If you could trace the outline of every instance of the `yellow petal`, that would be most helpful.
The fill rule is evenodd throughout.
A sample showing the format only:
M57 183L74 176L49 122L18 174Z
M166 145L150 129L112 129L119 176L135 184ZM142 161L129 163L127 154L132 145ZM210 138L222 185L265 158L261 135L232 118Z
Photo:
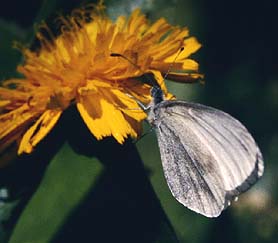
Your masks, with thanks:
M197 71L199 67L199 64L195 61L191 59L186 59L183 63L183 67L182 65L183 70Z
M32 152L33 148L46 136L56 123L61 115L62 111L57 109L58 110L46 110L40 117L33 126L30 127L24 135L19 145L18 154L24 153L22 152L28 153Z
M127 25L127 29L130 34L137 33L141 33L145 28L146 19L144 15L141 14L140 9L135 9L132 13L129 20Z
M103 91L104 98L100 95L96 94L94 97L88 96L80 97L80 102L77 103L77 107L84 121L91 132L97 139L101 139L104 137L112 135L118 142L122 144L127 136L137 134L127 121L124 116L122 112L112 103L108 101L105 91Z
M0 100L0 108L3 108L4 107L11 103L11 101L9 100ZM1 112L1 109L0 110Z
M151 34L149 33L155 34L151 37L156 38L156 35L157 34L159 35L158 38L159 38L158 40L160 39L162 34L167 32L167 31L171 29L171 27L164 18L161 18L159 19L153 24L149 27L146 33L147 34Z
M195 73L178 73L172 72L167 75L167 79L169 79L169 80L181 83L194 83L200 81L201 78L201 81L204 77L204 75L203 74Z
M176 53L175 53L169 57L165 59L165 62L170 63L174 62L176 58L176 60L177 62L181 60L183 60L188 57L192 54L196 52L199 48L200 50L201 45L197 40L196 38L192 37L189 38L185 39L183 45L184 48L182 52L180 53L179 54L180 50L179 48Z
M135 79L129 79L122 82L121 88L122 92L129 94L132 97L134 97L134 100L140 100L143 104L147 104L149 103L151 99L150 92L151 87L149 84L145 83L140 80L133 78ZM149 77L147 73L147 77ZM143 75L143 79L145 78ZM140 79L142 78L141 76Z
M41 141L56 123L62 112L72 103L76 103L80 113L91 132L99 139L106 136L114 136L121 144L128 135L136 137L140 131L142 121L147 116L137 104L138 100L147 106L151 99L150 95L151 83L137 80L139 76L147 76L151 72L154 76L155 81L162 89L166 98L171 99L172 95L167 92L163 76L170 69L167 78L173 78L183 82L188 79L200 77L198 73L198 64L187 57L201 47L195 38L184 39L188 36L188 29L172 26L163 17L150 25L146 17L138 8L131 14L130 18L119 17L114 24L102 11L103 5L94 5L93 9L79 10L66 18L61 17L62 28L58 37L54 36L47 27L36 33L41 44L39 50L35 51L22 48L25 60L17 70L25 77L21 79L12 79L4 82L0 90L0 140L0 149L6 147L23 135L20 145L19 153L25 152L30 153L34 146ZM111 52L118 53L127 58L111 57ZM177 56L182 46L184 46L184 50Z
M133 138L137 138L138 136L138 135L142 134L142 129L143 131L142 124L143 123L136 121L138 120L134 120L132 117L125 115L124 116L126 120L130 126L131 130L130 128L130 136Z
M154 75L154 77L157 83L161 88L164 94L167 94L168 92L165 84L165 80L163 76L162 78L161 72L154 70L150 70Z
M119 16L117 19L115 24L117 28L117 31L120 31L118 32L122 31L125 26L126 22L126 17L124 16Z
M146 119L146 114L140 107L137 102L135 97L133 98L127 95L129 94L125 93L124 93L119 90L114 89L112 90L111 90L113 97L111 96L114 101L116 106L124 113L138 122L142 121L142 120Z
M101 139L106 136L109 136L109 132L106 131L105 126L102 122L98 122L101 118L102 117L102 113L101 108L99 102L100 102L100 98L96 93L94 96L94 100L91 100L89 97L85 96L81 97L79 102L77 102L77 107L82 118L92 134L98 139ZM105 134L102 132L105 131Z
M183 60L183 59L188 57L190 55L194 53L201 48L201 45L195 37L191 37L189 38L188 38L184 40L184 45L183 43L184 50L183 50L178 58L178 60Z
M15 130L20 130L24 129L26 125L27 125L34 119L38 116L38 114L30 109L30 107L26 104L25 104L16 109L4 114L0 115L0 125L1 123L0 130L0 139L2 143L4 139L9 136L15 132Z

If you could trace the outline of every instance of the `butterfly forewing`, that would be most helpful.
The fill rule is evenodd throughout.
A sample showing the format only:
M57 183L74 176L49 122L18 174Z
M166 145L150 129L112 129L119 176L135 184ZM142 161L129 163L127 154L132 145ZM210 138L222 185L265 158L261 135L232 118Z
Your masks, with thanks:
M263 166L262 155L253 138L244 126L238 121L226 113L213 108L198 104L183 102L185 101L164 101L154 107L150 118L156 129L161 155L163 167L166 179L172 193L177 200L189 208L208 217L215 217L219 215L223 209L227 207L232 199L242 192L250 188L263 173Z

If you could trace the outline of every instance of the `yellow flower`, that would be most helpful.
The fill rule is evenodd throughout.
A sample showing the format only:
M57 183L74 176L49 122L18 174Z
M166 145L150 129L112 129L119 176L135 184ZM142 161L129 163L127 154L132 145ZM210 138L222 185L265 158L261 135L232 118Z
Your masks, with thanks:
M76 104L78 110L91 133L98 139L108 136L113 136L120 144L129 136L136 138L140 132L141 121L145 119L146 115L137 104L136 100L146 104L150 101L150 85L136 78L151 72L167 97L172 97L167 91L162 77L171 65L171 71L167 77L172 79L181 80L200 78L202 76L198 72L198 64L188 57L201 47L195 38L189 36L188 29L171 26L163 17L151 25L139 9L135 10L128 19L121 15L114 23L103 13L103 7L101 3L91 8L79 9L67 18L59 18L63 23L61 27L61 33L58 37L54 37L50 30L44 25L44 33L47 29L47 38L41 31L37 33L37 37L40 41L40 49L36 52L23 47L24 63L18 67L18 70L25 78L5 80L0 88L0 153L16 141L18 145L18 154L31 152L36 145L45 137L57 122L63 111L71 105ZM110 53L118 53L131 60L130 62L120 57L112 57ZM184 50L177 56L183 46Z

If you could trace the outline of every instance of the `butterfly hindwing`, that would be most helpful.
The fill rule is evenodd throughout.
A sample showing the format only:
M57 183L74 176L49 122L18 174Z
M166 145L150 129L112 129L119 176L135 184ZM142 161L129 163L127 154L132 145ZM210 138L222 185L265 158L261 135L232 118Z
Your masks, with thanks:
M208 217L215 217L219 215L223 209L227 207L232 199L242 192L250 188L263 173L263 166L262 155L253 138L244 126L238 121L226 113L213 108L198 104L181 101L164 101L154 107L154 125L156 129L160 150L165 177L172 193L177 200L189 208Z

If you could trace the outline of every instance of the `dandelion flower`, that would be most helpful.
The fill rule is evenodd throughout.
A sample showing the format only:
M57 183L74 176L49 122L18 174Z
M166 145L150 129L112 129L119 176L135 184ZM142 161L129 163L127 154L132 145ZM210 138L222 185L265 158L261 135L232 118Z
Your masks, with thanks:
M40 30L37 34L40 44L39 50L34 51L27 48L22 48L24 59L23 64L17 67L23 78L3 81L0 90L0 153L14 143L18 144L18 154L31 152L36 145L45 137L58 121L63 111L71 105L75 104L90 132L98 139L108 136L113 136L121 145L128 136L136 138L140 132L141 123L146 117L145 112L141 110L136 101L147 104L150 100L150 85L139 80L140 76L151 73L162 88L167 98L171 96L167 91L162 77L172 64L168 77L178 80L185 79L194 79L202 76L198 73L198 64L188 57L199 49L200 45L194 37L189 37L188 29L171 26L163 17L151 24L139 9L133 11L129 18L121 16L114 22L107 17L104 12L104 7L101 2L93 8L85 8L74 11L71 16L59 18L62 22L60 35L56 37L52 34L48 27L44 26L44 31ZM119 53L131 60L134 65L120 57L111 57L111 53ZM184 50L176 57L182 46ZM47 35L41 34L47 30Z

